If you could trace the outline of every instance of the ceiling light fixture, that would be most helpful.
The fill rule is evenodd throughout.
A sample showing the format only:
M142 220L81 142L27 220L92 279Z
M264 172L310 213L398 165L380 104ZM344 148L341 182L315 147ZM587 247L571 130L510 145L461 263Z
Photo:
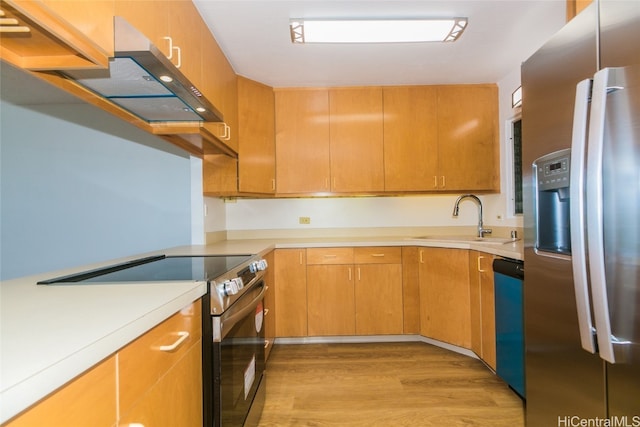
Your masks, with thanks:
M396 19L364 20L316 20L294 19L290 20L290 30L292 43L401 43L424 42L452 42L457 40L464 31L467 25L467 18L453 18L449 19Z

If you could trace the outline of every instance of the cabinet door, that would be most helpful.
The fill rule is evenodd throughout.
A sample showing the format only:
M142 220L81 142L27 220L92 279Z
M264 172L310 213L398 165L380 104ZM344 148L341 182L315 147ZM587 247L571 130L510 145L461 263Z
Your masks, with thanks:
M419 248L406 246L402 248L402 264L403 286L403 332L406 334L420 334L420 311Z
M171 57L172 61L191 82L199 89L202 85L202 72L201 68L202 60L202 53L201 30L205 25L198 11L192 1L188 0L171 0L169 7L169 33L173 40L173 44L175 51Z
M355 294L356 320L356 335L389 334L403 334L403 307L402 264L359 264L355 266L356 271Z
M437 89L432 86L414 86L412 87L387 87L383 88L384 106L384 163L385 191L431 191L437 189L438 132L437 97Z
M277 193L286 194L322 192L330 191L329 106L328 89L301 89L291 90L287 89L275 91L276 143L276 177Z
M420 288L421 310L421 334L428 337L469 349L471 344L470 317L470 307L468 257L468 250L458 249L420 248Z
M264 258L267 262L268 266L264 279L267 288L266 288L264 300L264 311L265 345L265 360L267 360L269 356L275 340L276 334L275 322L276 304L275 289L274 256L274 252L270 251Z
M332 192L375 192L384 190L383 141L383 123L382 88L375 87L353 88L331 89L329 93L330 117L331 187Z
M83 426L110 427L115 425L117 416L116 405L116 366L115 357L112 356L76 378L20 415L2 426L7 427L60 426Z
M193 427L201 427L203 422L202 407L202 340L197 339L188 349L182 358L163 375L153 387L144 393L131 409L122 415L119 425L139 425L159 427L172 427L176 426Z
M254 193L275 193L275 123L274 94L273 89L269 87L243 77L238 77L238 112L239 118L238 135L239 141L238 154L239 191Z
M438 147L439 171L441 190L499 190L499 141L498 118L498 93L496 85L456 85L456 86L438 86Z
M167 57L172 53L170 49L170 42L165 37L170 37L169 26L169 8L170 2L166 1L144 0L137 0L121 1L119 0L115 2L115 15L120 16L141 32Z
M275 315L276 337L302 337L307 336L307 295L306 272L306 249L279 249L275 251L274 259L275 302L277 309Z
M478 261L479 271L482 330L482 359L491 367L496 370L496 341L495 318L495 298L494 281L492 265L494 257L487 254L481 254Z
M115 0L41 0L48 6L99 46L107 53L111 56L114 50L114 27L113 23Z
M307 265L307 272L308 336L355 335L355 317L354 270L353 265Z

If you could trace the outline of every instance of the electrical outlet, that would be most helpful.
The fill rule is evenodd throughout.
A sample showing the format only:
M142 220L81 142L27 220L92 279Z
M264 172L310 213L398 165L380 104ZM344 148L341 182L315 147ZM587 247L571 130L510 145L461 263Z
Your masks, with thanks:
M299 224L310 224L311 220L310 217L299 217Z

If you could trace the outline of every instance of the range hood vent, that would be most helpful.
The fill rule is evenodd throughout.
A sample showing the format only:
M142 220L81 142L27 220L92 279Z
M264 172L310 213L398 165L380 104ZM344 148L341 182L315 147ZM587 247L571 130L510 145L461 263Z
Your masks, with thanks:
M90 90L147 122L191 122L195 121L222 122L223 116L164 54L141 33L121 17L114 17L115 55L109 61L109 68L105 70L85 70L63 71L63 74Z

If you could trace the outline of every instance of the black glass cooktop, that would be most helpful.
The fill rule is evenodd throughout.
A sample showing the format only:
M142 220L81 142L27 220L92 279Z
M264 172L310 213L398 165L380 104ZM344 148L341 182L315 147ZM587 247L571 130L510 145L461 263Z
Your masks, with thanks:
M139 259L124 263L71 275L59 277L39 282L37 284L93 283L124 282L166 281L213 280L250 259L252 255L225 255L223 256L158 256Z

